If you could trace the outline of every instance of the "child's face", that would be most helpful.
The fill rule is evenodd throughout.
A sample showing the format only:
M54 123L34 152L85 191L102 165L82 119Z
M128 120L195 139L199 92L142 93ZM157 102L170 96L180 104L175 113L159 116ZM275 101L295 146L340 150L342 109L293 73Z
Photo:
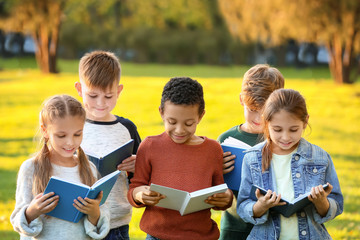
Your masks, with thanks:
M244 108L244 116L245 118L244 129L246 132L258 134L263 132L263 126L261 118L262 110L251 110L247 105L243 104Z
M79 94L83 99L84 108L85 108L88 119L96 121L110 121L114 120L111 111L115 108L117 101L119 95L123 88L123 85L114 84L105 91L99 88L95 87L90 88L82 81L76 83L75 86Z
M306 123L305 123L298 118L292 114L282 109L281 111L273 115L271 121L269 121L268 128L270 135L270 137L273 142L273 153L283 155L289 154L294 151L298 144L302 136L303 131L306 127Z
M75 117L71 116L67 116L64 118L60 118L56 119L51 123L46 126L41 126L44 136L48 141L50 145L50 150L52 157L59 158L67 158L72 159L75 152L79 147L81 143L83 135L82 134L83 132L84 122L83 118L76 116Z
M199 109L199 105L178 105L174 104L167 100L164 105L164 110L159 109L162 118L165 126L165 131L175 143L184 144L190 144L190 146L195 139L194 133L195 134L197 126L204 114L199 115L198 111Z

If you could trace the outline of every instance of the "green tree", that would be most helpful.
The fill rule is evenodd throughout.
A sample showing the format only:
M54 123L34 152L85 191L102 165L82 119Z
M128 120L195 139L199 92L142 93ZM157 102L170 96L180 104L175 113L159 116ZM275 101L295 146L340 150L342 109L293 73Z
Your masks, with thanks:
M355 54L359 52L360 12L360 1L356 0L294 0L290 1L284 0L262 0L258 1L246 0L218 0L220 10L224 17L229 30L232 35L245 41L259 41L265 44L277 45L288 39L294 39L298 41L310 42L325 45L329 53L330 58L329 67L332 75L336 83L352 83L356 78L355 72L356 61Z
M15 0L13 1L5 1L5 8L6 14L4 14L0 20L0 28L8 32L22 32L31 35L34 41L36 48L35 54L37 63L41 71L45 73L56 73L56 65L58 42L60 28L63 16L63 11L65 7L65 0Z
M207 1L199 0L153 0L149 1L137 0L126 1L123 9L124 13L122 21L122 26L126 28L131 28L136 26L165 29L212 29L213 25L212 11L211 6Z

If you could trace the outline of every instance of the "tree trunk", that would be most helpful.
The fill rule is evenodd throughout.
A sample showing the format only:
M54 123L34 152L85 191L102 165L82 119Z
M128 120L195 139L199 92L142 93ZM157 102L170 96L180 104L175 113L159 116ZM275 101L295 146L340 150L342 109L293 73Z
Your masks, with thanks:
M327 47L330 57L329 65L330 71L332 76L335 81L335 83L340 84L344 83L343 72L343 57L342 59L343 52L342 47L341 40L339 36L333 36L333 37L329 43L328 42Z
M49 49L49 67L50 73L57 73L57 54L59 35L61 23L62 9L65 6L62 6L60 2L59 4L52 5L54 11L55 7L57 9L53 12L57 15L53 17L55 18L51 31L51 39Z

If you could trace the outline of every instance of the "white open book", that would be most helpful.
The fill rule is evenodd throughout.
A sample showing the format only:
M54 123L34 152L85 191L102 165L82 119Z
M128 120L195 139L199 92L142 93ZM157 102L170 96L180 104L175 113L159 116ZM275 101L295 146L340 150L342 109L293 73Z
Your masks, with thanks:
M179 211L182 216L190 213L195 212L213 207L214 205L207 204L205 201L208 197L213 195L213 194L225 192L228 189L226 184L222 184L192 192L191 193L184 191L176 189L155 184L152 183L150 186L150 190L160 193L167 197L161 200L156 206Z

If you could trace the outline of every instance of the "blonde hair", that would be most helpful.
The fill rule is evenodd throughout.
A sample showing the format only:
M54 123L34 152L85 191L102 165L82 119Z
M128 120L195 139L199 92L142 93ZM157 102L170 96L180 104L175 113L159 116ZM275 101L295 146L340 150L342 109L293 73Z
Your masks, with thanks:
M80 60L79 67L79 75L80 79L84 81L87 86L92 87L98 87L103 90L106 90L114 84L119 84L121 70L120 63L118 59L115 54L110 52L104 51L94 51L84 55Z
M86 113L84 109L79 101L72 97L68 95L57 95L50 98L44 102L43 107L40 113L40 125L46 127L53 124L54 120L68 116L76 116L82 118L85 124ZM50 151L47 145L48 139L45 139L43 135L41 142L43 140L43 145L40 151L36 155L34 160L33 189L32 189L34 196L44 191L49 180L52 174L52 167L50 159ZM81 181L85 184L91 185L95 182L95 178L92 173L89 162L83 150L79 147L77 151L77 155L79 160L79 173Z
M244 75L241 92L240 95L244 104L248 106L251 110L258 110L262 108L270 94L275 90L284 87L284 78L278 69L271 67L266 64L257 64L248 70Z
M295 117L303 122L303 123L308 124L308 113L305 100L303 96L297 91L290 89L277 89L270 95L265 104L263 114L264 131L264 135L267 140L262 151L262 170L264 171L269 168L272 157L272 142L269 131L268 127L269 123L274 115L282 110L283 110L291 114Z

